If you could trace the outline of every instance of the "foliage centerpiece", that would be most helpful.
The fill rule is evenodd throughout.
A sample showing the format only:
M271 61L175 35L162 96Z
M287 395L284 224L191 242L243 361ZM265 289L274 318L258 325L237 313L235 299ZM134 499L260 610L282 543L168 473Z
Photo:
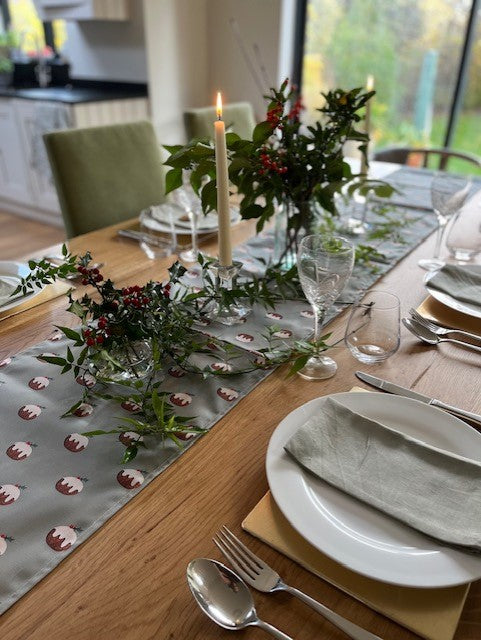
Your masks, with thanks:
M374 92L362 93L362 89L357 88L347 92L339 89L323 94L325 105L318 109L321 118L314 124L307 127L301 123L302 102L298 92L285 80L279 90L271 89L266 119L255 127L251 140L244 140L234 133L226 133L226 141L229 159L229 178L241 196L240 211L243 219L257 218L257 232L282 208L286 214L286 238L284 254L296 251L300 234L314 231L315 217L314 208L336 215L335 195L347 186L353 191L375 191L378 196L389 195L390 187L379 181L359 180L359 174L353 174L349 165L344 159L343 146L348 141L358 141L361 152L365 155L369 135L356 127L362 119L361 111ZM170 156L165 163L171 168L166 177L166 193L182 186L182 171L189 171L192 186L201 199L204 213L216 209L216 178L214 150L210 139L195 139L186 145L167 146Z

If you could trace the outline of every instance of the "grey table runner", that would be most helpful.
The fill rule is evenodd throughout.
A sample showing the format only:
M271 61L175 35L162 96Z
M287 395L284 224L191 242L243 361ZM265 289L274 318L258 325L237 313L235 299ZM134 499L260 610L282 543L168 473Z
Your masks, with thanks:
M115 418L128 414L134 407L127 400L121 408L106 401L79 407L76 416L61 419L60 415L81 397L81 386L68 374L61 377L58 367L37 360L40 353L64 353L66 343L57 332L52 338L0 363L0 612L4 611L33 586L147 484L183 453L170 441L164 446L150 442L147 449L142 448L134 462L126 466L119 465L124 448L112 435L87 439L81 432L115 426ZM212 426L271 372L259 370L229 378L210 378L205 380L192 374L186 374L171 363L166 363L162 388L169 392L169 400L183 416L196 416L196 424L208 430ZM236 355L241 359L256 358L251 352L266 346L261 334L269 324L279 326L279 341L305 336L312 330L312 314L307 302L287 302L268 312L258 305L243 325L229 327L213 324L199 329L240 347ZM406 244L387 243L383 248L389 259L375 274L367 267L357 267L341 299L350 300L369 287L429 234L435 225L434 216L420 214L415 222L405 229ZM267 259L273 238L263 233L236 250L236 255L250 272L262 273L263 264L258 258ZM237 358L226 359L222 350L214 350L211 356L203 356L206 364L224 367L236 366ZM192 286L201 286L199 268L193 267L187 274L186 281ZM328 319L339 313L339 307L332 307ZM404 175L402 170L390 176L389 180ZM185 450L195 442L195 437L185 443Z

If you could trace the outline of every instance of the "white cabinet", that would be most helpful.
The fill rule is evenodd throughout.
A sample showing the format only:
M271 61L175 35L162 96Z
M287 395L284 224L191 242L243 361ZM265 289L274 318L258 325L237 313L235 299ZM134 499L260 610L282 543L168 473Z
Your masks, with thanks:
M17 123L23 146L29 171L30 185L33 202L36 206L49 213L58 214L60 209L56 191L49 168L48 161L43 145L43 140L37 139L39 136L36 119L38 119L37 104L35 101L23 100L16 100L15 105L17 116ZM34 144L42 145L40 151L36 152L42 154L45 168L43 169L36 165L42 164L37 160L36 164L34 160ZM66 108L71 110L71 106Z
M60 19L81 21L82 20L101 20L126 21L130 19L129 4L129 0L34 0L37 11L42 21L49 20Z
M15 101L8 99L0 99L0 194L6 197L23 204L28 204L31 200L28 172L25 161L23 144L17 124L16 117Z
M14 213L61 226L62 220L59 203L43 144L42 134L50 129L63 128L82 128L149 119L149 104L147 98L132 98L83 103L67 104L56 102L25 99L0 98L0 211ZM56 126L52 126L52 109L55 113L58 108L63 116Z

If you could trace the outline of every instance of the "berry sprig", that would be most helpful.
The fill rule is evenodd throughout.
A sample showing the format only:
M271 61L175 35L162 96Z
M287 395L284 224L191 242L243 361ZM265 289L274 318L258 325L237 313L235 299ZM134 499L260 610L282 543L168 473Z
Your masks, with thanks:
M280 175L284 175L288 170L288 168L282 164L282 160L279 154L271 152L271 155L266 148L262 148L260 155L260 159L262 166L258 171L259 175L265 175L271 171L275 172Z
M100 272L98 268L89 268L81 264L77 267L77 271L84 276L81 282L84 285L93 284L97 284L103 281L104 279L103 275Z
M140 309L147 305L151 302L151 298L145 295L144 288L138 285L134 285L134 286L123 288L121 292L123 304L127 307L131 307L135 309Z

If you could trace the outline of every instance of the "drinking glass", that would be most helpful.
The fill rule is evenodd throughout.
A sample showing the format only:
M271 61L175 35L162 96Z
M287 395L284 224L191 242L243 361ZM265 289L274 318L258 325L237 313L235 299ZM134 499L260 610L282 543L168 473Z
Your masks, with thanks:
M140 230L142 234L140 242L140 246L149 258L153 259L168 256L175 252L177 247L177 239L176 230L174 222L174 206L168 203L164 203L158 207L151 207L142 211L139 217Z
M191 245L190 249L183 250L179 255L180 259L186 262L196 262L198 254L198 218L201 211L201 206L200 199L194 191L190 183L188 174L184 171L183 182L183 186L173 191L172 196L173 201L185 211L190 222L191 238Z
M314 342L317 343L326 312L340 294L351 274L354 262L354 247L349 241L340 236L325 234L305 236L300 243L297 261L297 266L302 289L314 312ZM318 354L309 358L306 364L298 373L307 380L316 380L330 378L337 372L337 363L330 357Z
M446 246L454 260L461 263L468 262L474 258L481 250L481 188L464 205L455 216L448 232L446 242Z
M418 264L423 268L430 271L439 269L446 263L440 257L440 250L446 226L449 221L463 205L466 199L470 189L471 183L470 177L458 175L455 176L447 173L438 173L433 178L431 185L431 197L433 209L436 215L438 224L436 235L435 249L433 258L419 260Z
M400 301L396 295L382 290L373 289L366 292L362 298L353 305L345 333L345 343L354 357L364 364L371 364L381 362L397 351L400 343Z

